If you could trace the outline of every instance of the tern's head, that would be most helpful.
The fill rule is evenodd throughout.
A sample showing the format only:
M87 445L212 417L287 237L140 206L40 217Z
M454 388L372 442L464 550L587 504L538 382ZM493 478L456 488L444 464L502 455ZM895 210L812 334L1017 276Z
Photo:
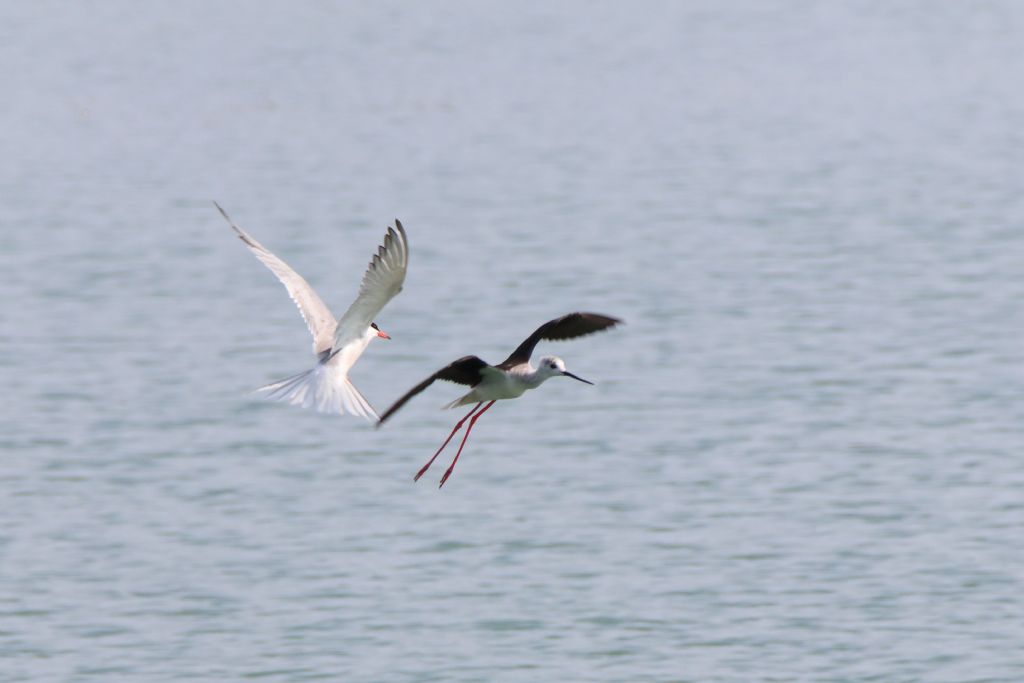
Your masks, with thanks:
M367 336L372 339L378 337L384 339L390 339L390 336L379 328L375 322L371 322L370 326L367 331Z
M544 356L540 361L538 372L544 379L557 376L566 376L588 384L592 383L567 371L564 361L560 358L555 356Z

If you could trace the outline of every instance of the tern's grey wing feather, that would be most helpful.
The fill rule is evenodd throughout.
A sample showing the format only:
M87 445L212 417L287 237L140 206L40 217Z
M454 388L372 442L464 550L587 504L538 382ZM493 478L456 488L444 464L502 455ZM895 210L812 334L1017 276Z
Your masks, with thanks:
M426 389L436 380L443 380L473 387L483 380L483 372L491 366L478 357L470 355L459 359L442 368L411 389L383 413L378 423L378 427L412 398Z
M609 328L622 322L621 320L600 314L584 312L574 312L544 323L536 330L504 361L495 367L506 369L528 362L536 345L542 340L563 340L578 337Z
M259 260L277 276L300 311L313 337L313 351L317 355L331 348L336 325L336 321L331 311L307 282L282 260L267 249L238 226L228 215L220 205L214 202L217 208L240 238Z
M387 303L402 290L408 264L408 246L406 234L400 221L395 219L395 228L389 227L382 243L371 260L364 275L358 296L338 322L333 339L333 347L339 350L351 342L362 338L367 329Z

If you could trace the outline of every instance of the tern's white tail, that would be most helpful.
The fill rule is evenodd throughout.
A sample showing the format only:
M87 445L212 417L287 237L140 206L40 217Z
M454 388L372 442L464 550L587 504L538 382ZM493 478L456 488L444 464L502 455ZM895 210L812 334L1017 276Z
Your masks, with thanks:
M326 363L319 363L310 370L262 387L256 390L270 399L304 407L312 407L320 412L359 415L372 422L379 420L377 413L351 382L346 373L336 366Z

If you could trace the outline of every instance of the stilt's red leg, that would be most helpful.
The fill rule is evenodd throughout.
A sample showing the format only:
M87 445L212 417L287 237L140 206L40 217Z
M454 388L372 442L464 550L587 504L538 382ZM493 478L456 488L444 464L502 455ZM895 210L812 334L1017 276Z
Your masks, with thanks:
M458 430L462 427L463 423L475 413L483 404L483 401L475 405L468 414L465 415L456 425L448 437L437 451L423 467L419 471L414 477L414 481L417 481L427 470L432 464L436 458L448 444Z
M476 421L496 402L492 400L481 410L475 415L472 418L455 457L449 467L444 474L439 485L439 489L444 484L451 474L460 455L471 431Z

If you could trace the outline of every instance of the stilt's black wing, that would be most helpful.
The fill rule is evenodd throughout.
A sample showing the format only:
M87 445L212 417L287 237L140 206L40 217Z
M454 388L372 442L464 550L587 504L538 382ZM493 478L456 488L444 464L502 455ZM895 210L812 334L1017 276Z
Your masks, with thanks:
M622 322L612 317L594 313L580 312L574 312L547 322L534 331L506 360L495 367L506 369L528 362L536 345L542 340L565 340L589 334L609 328Z
M472 387L478 384L482 379L481 371L489 365L478 357L470 355L460 358L441 369L411 389L382 414L378 423L378 427L413 397L426 389L436 380L443 380L465 385Z

